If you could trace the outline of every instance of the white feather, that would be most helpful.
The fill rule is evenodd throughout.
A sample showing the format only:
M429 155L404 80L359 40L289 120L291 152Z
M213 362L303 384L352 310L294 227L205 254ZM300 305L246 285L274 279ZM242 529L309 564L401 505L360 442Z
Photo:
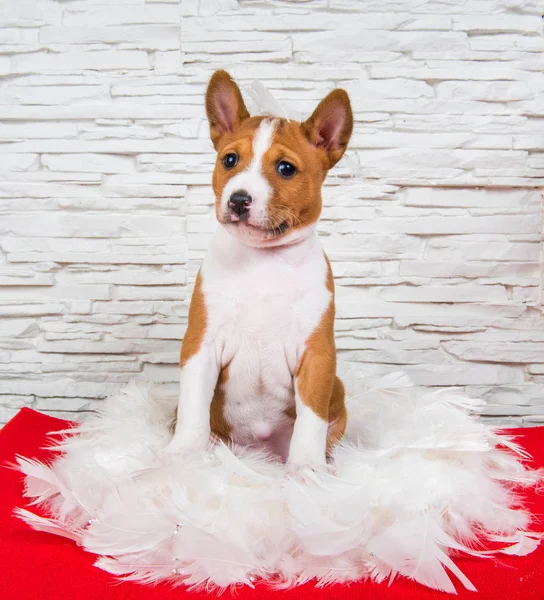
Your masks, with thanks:
M44 503L54 496L58 494L68 495L69 493L53 470L46 465L38 461L18 456L16 458L18 468L25 476L25 487L24 496L32 498L31 505Z
M454 592L451 573L468 589L475 589L449 556L452 551L485 557L494 553L484 549L487 541L501 544L497 552L520 555L534 551L541 536L526 532L531 515L517 508L519 489L542 481L542 472L528 470L520 460L528 455L509 438L487 427L469 414L477 404L448 390L428 393L415 387L404 373L393 373L349 400L349 426L345 440L333 450L334 473L306 471L292 476L282 465L252 451L215 445L202 455L183 457L165 453L176 405L175 399L162 399L143 383L134 383L104 402L101 412L58 443L62 453L50 467L25 458L18 461L27 477L27 493L51 515L50 520L20 509L18 514L35 528L74 539L87 550L100 555L96 565L121 577L143 582L167 581L192 587L225 587L240 583L251 585L260 578L282 589L314 580L320 585L369 577L381 581L401 575L433 588Z
M261 114L267 114L273 116L289 119L289 116L286 109L260 81L252 80L248 85L243 87L255 105L257 111Z
M359 153L355 152L350 154L346 153L342 156L341 162L347 169L351 177L358 177L362 176L363 170Z
M58 522L52 518L45 518L24 509L16 508L13 513L20 518L35 530L43 532L50 533L73 540L77 543L80 543L81 539L81 531L77 529L68 529L65 524Z
M455 594L455 588L446 571L445 566L456 575L467 589L476 591L475 587L462 573L445 552L448 548L465 549L461 545L452 540L442 529L430 514L425 514L410 521L392 524L373 537L367 547L368 552L390 568L392 572L397 572L432 588L449 592Z
M491 541L502 543L513 543L500 549L501 553L512 555L523 556L530 554L538 547L543 535L541 534L518 531L512 536L492 536Z

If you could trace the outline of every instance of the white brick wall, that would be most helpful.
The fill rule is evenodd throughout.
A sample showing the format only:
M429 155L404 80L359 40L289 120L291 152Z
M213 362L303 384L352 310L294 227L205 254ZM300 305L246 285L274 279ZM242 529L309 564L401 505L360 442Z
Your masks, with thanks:
M178 352L184 331L191 284L214 227L209 183L213 157L202 105L204 85L215 68L227 68L243 85L259 78L293 114L307 114L334 85L346 87L357 115L350 157L361 165L358 177L351 177L345 162L327 180L321 234L334 266L338 289L338 346L347 379L403 368L422 386L459 386L492 402L486 412L502 422L531 423L544 421L544 320L540 302L542 221L540 188L544 181L544 96L542 16L544 2L533 0L124 0L3 0L0 11L0 422L25 405L64 416L96 407L98 400L138 374L163 382L176 381Z

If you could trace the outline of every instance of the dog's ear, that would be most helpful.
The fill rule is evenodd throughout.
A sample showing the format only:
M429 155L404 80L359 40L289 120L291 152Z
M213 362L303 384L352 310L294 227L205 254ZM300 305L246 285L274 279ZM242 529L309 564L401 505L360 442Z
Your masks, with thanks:
M240 90L229 74L223 70L218 70L213 74L208 85L206 95L206 112L210 127L210 136L215 148L225 133L233 131L242 121L250 116L248 111L244 103Z
M344 89L335 89L322 100L309 118L302 123L302 128L311 143L317 148L322 148L326 154L326 158L328 163L327 168L334 166L345 152L353 129L353 117L349 97Z

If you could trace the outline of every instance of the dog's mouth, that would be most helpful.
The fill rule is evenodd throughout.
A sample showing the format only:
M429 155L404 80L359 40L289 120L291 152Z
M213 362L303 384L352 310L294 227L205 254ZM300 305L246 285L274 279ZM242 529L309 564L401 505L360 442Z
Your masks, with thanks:
M283 221L277 225L271 223L267 221L260 223L250 223L247 218L241 218L234 220L228 217L220 220L222 224L228 225L239 228L246 228L250 231L260 232L267 237L280 237L290 229L290 225L287 221Z
M269 230L276 235L281 235L286 232L289 228L289 224L285 221L283 221L277 226Z
M284 234L289 228L289 224L285 221L276 226L272 226L268 223L264 223L261 225L252 224L248 222L244 222L246 226L255 230L257 230L265 234L266 237L278 237Z

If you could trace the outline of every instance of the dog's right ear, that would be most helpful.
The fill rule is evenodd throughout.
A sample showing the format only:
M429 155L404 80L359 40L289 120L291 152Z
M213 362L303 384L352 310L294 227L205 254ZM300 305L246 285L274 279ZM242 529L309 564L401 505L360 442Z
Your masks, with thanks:
M329 169L338 162L346 150L353 128L353 117L349 97L344 89L335 89L323 99L310 117L301 125L309 140L325 157L327 169Z
M206 112L210 127L210 136L216 150L219 142L223 135L228 132L232 132L242 121L250 116L248 111L244 103L240 90L229 74L223 70L218 70L213 74L208 85L206 95Z

